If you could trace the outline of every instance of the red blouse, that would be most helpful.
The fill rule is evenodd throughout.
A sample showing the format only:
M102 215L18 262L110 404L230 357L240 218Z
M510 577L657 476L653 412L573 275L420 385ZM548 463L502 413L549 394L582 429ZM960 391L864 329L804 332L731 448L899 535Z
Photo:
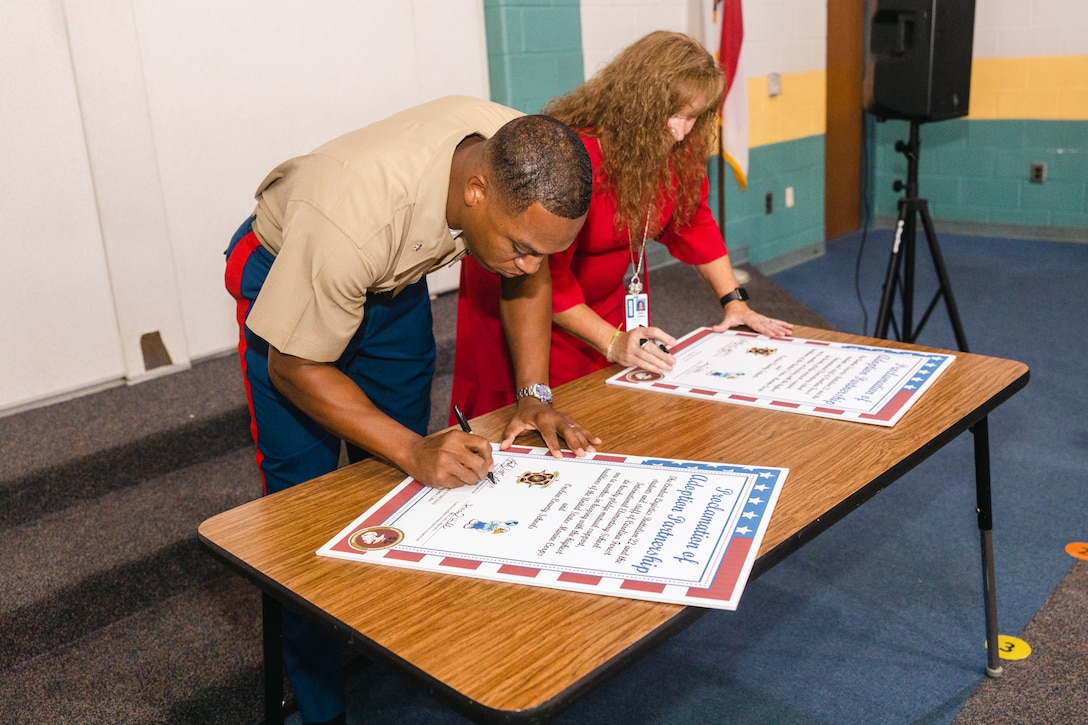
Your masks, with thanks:
M584 226L567 251L549 256L553 290L553 311L561 312L583 302L616 328L624 322L625 277L630 274L632 257L628 235L617 231L613 223L616 205L614 195L601 192L601 151L597 138L582 134L594 170L594 190ZM500 278L479 266L470 256L463 260L458 294L457 335L452 400L470 418L514 402L515 395L512 366L499 319ZM709 183L704 179L700 203L690 222L679 229L671 223L675 202L675 190L670 190L656 211L663 231L658 239L675 259L688 264L705 264L726 255L726 247L708 204ZM550 358L550 386L555 387L610 365L606 358L580 339L553 325ZM643 271L644 291L649 291L648 273ZM451 412L450 425L457 423Z

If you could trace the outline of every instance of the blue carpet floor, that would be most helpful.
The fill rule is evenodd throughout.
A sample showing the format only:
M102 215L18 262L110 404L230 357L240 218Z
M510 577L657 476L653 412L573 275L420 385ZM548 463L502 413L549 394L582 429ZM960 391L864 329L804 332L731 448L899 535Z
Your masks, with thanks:
M559 715L557 722L724 723L949 723L985 676L984 626L971 437L958 439L748 587L737 612L712 612ZM940 242L971 352L1022 360L1032 368L1030 384L990 417L997 592L1001 634L1018 635L1073 564L1063 546L1088 539L1088 504L1083 490L1088 476L1088 400L1082 380L1083 359L1088 350L1088 245L943 235ZM890 243L890 232L871 232L859 261L857 286L868 309L868 324L854 292L860 233L827 243L827 255L776 275L773 279L842 332L872 334ZM369 667L353 677L349 722L377 719L403 723L460 723L463 719L401 677L383 668ZM944 306L939 305L916 342L953 351L956 346ZM929 259L923 245L919 247L917 291L925 308ZM496 643L497 656L517 656Z

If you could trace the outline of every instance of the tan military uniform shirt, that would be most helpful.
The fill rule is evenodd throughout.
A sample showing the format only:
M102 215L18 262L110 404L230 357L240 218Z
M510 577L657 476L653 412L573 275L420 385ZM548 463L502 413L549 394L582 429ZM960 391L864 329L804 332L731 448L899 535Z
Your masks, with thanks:
M473 97L451 96L420 105L340 137L306 155L289 160L272 171L258 187L254 230L261 243L277 257L247 319L248 328L282 352L322 363L338 359L362 321L367 294L397 292L432 271L460 259L467 252L463 240L452 238L445 215L453 151L465 137L475 134L487 138L521 112Z

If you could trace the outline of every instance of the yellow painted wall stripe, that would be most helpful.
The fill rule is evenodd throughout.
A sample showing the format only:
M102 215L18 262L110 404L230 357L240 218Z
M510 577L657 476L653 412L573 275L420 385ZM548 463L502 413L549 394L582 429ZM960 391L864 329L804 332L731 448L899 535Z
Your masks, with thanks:
M1032 119L1037 120L1088 120L1088 55L1046 57L977 59L973 61L969 119L984 120Z
M823 70L780 75L781 92L776 97L768 97L767 77L748 78L747 83L749 118L749 146L753 147L794 140L824 133L826 125L826 74Z
M1030 119L1035 120L1088 120L1088 55L1017 58L986 58L973 60L969 119L984 120ZM824 133L826 129L826 71L821 70L780 75L781 92L776 97L768 97L767 77L754 77L747 80L749 115L749 146L754 147L789 141Z

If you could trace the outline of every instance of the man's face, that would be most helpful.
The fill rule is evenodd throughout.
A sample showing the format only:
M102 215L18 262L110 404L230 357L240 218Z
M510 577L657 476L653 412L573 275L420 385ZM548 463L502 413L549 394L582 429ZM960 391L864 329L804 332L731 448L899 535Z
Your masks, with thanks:
M548 212L538 201L518 215L512 217L490 199L485 199L471 208L462 220L465 241L472 254L483 267L507 278L536 273L547 255L564 251L570 246L585 220L585 216L574 219L567 219Z

